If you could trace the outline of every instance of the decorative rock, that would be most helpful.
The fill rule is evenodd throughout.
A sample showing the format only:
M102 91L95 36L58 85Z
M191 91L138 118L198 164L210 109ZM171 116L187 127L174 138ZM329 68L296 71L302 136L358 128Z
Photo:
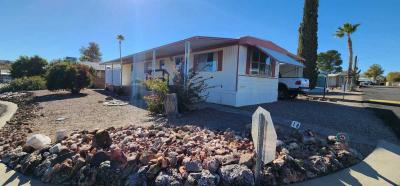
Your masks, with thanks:
M178 179L173 175L167 173L163 171L159 173L155 180L155 185L158 186L181 186L182 184L180 180Z
M22 147L23 151L23 152L32 153L35 149L32 147L26 144Z
M215 158L207 158L209 159L205 160L205 166L210 172L215 173L217 172L220 166L220 164L219 160L218 160Z
M102 162L111 160L111 159L110 155L109 155L103 151L99 151L95 154L94 154L90 163L90 166L97 167L102 163Z
M329 144L333 144L337 141L336 136L331 135L327 137L327 140Z
M39 151L35 151L35 152L28 155L21 161L21 169L20 169L22 173L26 174L27 173L33 173L34 169L41 163L42 159L42 157Z
M199 180L198 178L197 185L202 186L215 186L219 184L220 179L219 175L210 173L208 170L203 170L201 174L201 176Z
M246 153L248 154L242 154L240 157L239 164L245 165L249 168L253 168L252 167L254 164L254 154Z
M63 146L59 143L56 144L51 147L50 147L49 151L51 154L55 154L59 153L62 147Z
M121 172L118 166L113 166L113 163L109 161L106 161L102 162L97 170L96 183L96 185L120 185L120 181Z
M154 179L155 179L155 178L158 174L161 169L160 165L158 164L153 164L152 166L151 164L147 172L146 173L146 177L151 180Z
M284 145L286 143L282 142L284 141L278 140L276 142L276 147L280 147Z
M254 177L252 171L245 166L244 165L240 165L234 164L235 165L230 165L222 166L219 171L220 171L221 178L222 184L227 185L255 185Z
M92 146L96 147L107 148L112 144L112 140L108 132L104 130L100 130L96 132L93 139Z
M145 177L147 170L148 172L149 166L143 166L139 168L139 170L135 173L130 175L127 179L125 183L126 186L145 186L147 185L146 176Z
M202 169L202 165L200 164L202 164L201 160L195 159L197 160L191 160L183 162L183 163L185 167L188 172L200 172Z
M55 138L56 136L56 141L60 141L63 140L68 137L68 134L66 130L58 130L57 132L56 130Z
M34 135L33 135L27 139L26 144L32 147L37 150L39 150L51 144L51 139L49 137L42 134L36 134Z

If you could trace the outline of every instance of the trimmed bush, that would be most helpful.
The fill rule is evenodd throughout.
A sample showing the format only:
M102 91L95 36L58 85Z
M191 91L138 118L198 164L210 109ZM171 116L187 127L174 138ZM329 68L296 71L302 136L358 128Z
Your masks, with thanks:
M11 64L11 67L10 72L12 77L15 78L27 77L36 76L41 76L45 74L46 72L45 66L48 64L46 60L38 56L29 57L27 56L20 56L15 62Z
M57 90L67 90L74 94L79 94L80 90L89 86L91 82L91 79L93 76L89 67L82 64L78 64L66 61L55 62L55 63L51 64L47 72L46 76L47 84L46 82L47 89L52 91Z
M164 113L164 103L163 105L167 92L168 94L168 87L167 82L160 79L152 79L144 81L144 85L145 85L147 89L151 90L153 92L148 96L144 96L144 100L146 101L148 110L152 113L155 114L160 114Z
M19 78L12 80L9 84L4 87L0 89L0 92L11 92L24 91L41 90L46 89L46 83L44 78L40 76L33 76L31 77L25 77Z

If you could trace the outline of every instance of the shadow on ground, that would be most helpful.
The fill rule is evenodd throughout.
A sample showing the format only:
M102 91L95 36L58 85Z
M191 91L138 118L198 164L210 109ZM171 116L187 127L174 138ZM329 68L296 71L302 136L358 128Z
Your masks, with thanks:
M79 98L87 96L87 94L83 93L76 94L72 94L68 92L53 92L55 93L41 96L36 96L35 99L36 102L44 102L55 101L68 99L72 99Z

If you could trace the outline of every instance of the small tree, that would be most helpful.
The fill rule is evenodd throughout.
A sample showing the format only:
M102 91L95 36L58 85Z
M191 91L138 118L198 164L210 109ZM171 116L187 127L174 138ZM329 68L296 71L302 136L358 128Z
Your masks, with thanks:
M400 82L400 72L389 72L387 76L386 77L387 81L390 82Z
M13 63L12 63L10 72L12 77L15 78L27 77L36 76L40 76L44 75L46 71L45 68L47 64L47 60L36 55L32 57L25 56L21 56Z
M374 64L370 66L368 70L364 73L366 77L373 78L374 81L376 81L378 76L381 76L384 72L383 68L378 64Z
M63 61L59 62L56 62L50 65L46 77L47 82L46 83L47 89L52 90L67 90L74 94L78 94L81 89L85 88L90 85L92 75L89 67L85 65L81 64L72 63L70 62Z
M329 50L325 52L321 52L318 56L317 65L318 69L328 73L335 73L342 72L342 68L341 66L343 62L341 58L341 54L338 51L334 50Z
M88 47L82 47L80 50L81 55L79 59L81 61L98 62L100 62L102 58L101 59L102 54L100 51L99 46L98 44L94 42L90 42Z

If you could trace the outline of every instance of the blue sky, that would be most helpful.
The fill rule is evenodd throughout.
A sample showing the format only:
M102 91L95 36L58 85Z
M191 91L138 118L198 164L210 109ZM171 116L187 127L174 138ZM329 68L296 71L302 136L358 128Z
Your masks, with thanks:
M119 57L118 46L115 38L117 34L123 34L127 40L123 44L123 56L150 48L196 35L228 37L237 37L249 35L270 40L296 54L297 45L298 29L302 16L303 6L303 0L196 0L57 0L0 0L0 59L14 60L21 55L39 55L49 60L71 56L79 57L79 48L92 41L97 42L100 46L104 61ZM319 30L318 34L319 52L331 49L335 49L342 53L345 69L348 61L348 56L346 39L337 39L333 35L338 26L346 22L361 23L358 31L353 35L354 53L359 56L361 69L365 70L372 64L377 63L383 65L385 72L394 71L400 71L400 61L397 56L400 52L400 1L396 0L375 1L357 0L320 0L319 15Z

